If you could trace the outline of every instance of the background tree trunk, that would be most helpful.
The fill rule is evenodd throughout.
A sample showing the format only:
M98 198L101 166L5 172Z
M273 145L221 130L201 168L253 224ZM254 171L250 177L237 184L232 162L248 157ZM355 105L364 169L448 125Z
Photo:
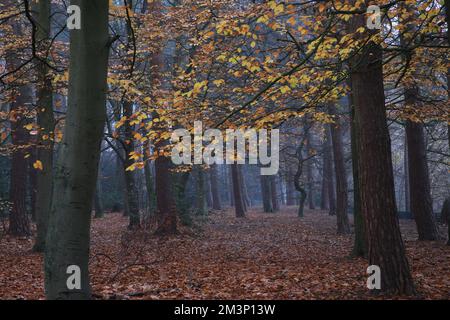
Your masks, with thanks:
M212 208L215 210L221 210L221 201L218 186L217 165L212 165L210 171L211 195L212 193Z
M339 118L335 117L336 124L330 125L334 159L334 163L336 182L336 194L337 204L336 208L337 224L337 230L338 234L346 234L350 233L350 229L347 211L348 209L348 188L342 142L342 135ZM333 114L336 114L334 105L331 109Z
M27 145L29 141L29 136L28 132L24 127L27 121L24 113L32 101L31 92L31 88L27 86L21 86L18 91L15 100L11 104L10 112L15 116L11 120L11 130L12 144L19 147L12 152L10 184L10 201L12 204L12 209L9 218L9 233L14 236L27 236L31 235L30 223L26 206L27 184L28 162L25 157Z
M261 193L263 204L263 211L266 213L270 213L274 212L272 204L272 193L271 191L270 176L260 175Z
M245 212L244 201L242 197L241 191L242 189L240 184L239 173L239 168L237 164L231 164L231 173L233 184L234 203L235 205L235 213L236 217L245 217Z

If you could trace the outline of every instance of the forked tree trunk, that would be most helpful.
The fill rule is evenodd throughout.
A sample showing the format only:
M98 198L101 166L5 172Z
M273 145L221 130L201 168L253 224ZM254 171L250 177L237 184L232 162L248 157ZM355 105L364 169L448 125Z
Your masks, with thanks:
M106 100L108 55L109 47L108 18L109 0L72 0L70 4L79 6L81 10L81 29L70 30L70 52L68 109L63 140L56 166L55 177L55 189L50 216L45 258L45 289L47 299L91 299L91 292L88 269L90 242L90 229L92 202L94 196L100 152L100 148L106 117ZM80 270L81 287L72 289L67 286L68 277L76 274L67 274L69 265Z
M355 121L359 138L357 142L359 179L359 187L361 195L361 207L364 218L368 241L368 255L369 265L378 265L381 270L381 291L402 294L414 294L415 290L400 231L395 200L394 181L391 154L391 146L389 133L387 125L382 66L382 48L373 42L369 42L355 58L352 64L351 79L353 99L355 110ZM365 17L361 15L355 18L353 30L365 25Z

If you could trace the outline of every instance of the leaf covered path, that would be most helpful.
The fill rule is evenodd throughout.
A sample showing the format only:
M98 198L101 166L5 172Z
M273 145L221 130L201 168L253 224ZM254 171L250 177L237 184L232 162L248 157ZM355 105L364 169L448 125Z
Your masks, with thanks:
M326 299L346 299L383 298L370 294L366 288L366 274L367 262L363 259L353 259L349 257L353 240L352 236L336 236L334 218L321 211L307 212L303 219L296 218L296 208L288 208L277 214L263 214L254 209L245 219L235 219L231 212L216 213L193 229L182 229L179 236L164 238L154 237L151 232L130 232L126 230L127 219L118 214L109 214L105 218L93 221L91 267L94 297L106 299ZM15 239L4 236L0 241L0 299L43 299L43 277L41 256L31 252L32 242L27 239ZM421 298L450 299L450 248L443 242L417 242L413 221L402 221L402 229L413 274Z

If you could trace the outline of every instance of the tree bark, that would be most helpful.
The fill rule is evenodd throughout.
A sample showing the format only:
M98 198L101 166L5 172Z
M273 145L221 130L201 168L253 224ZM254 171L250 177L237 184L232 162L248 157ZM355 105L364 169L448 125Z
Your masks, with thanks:
M349 95L351 114L351 144L352 162L353 184L353 192L354 208L353 212L354 222L354 230L355 234L352 255L356 257L367 257L368 249L367 239L361 205L361 196L358 182L360 179L358 164L359 157L357 147L358 133L355 121L355 111L352 94Z
M72 0L71 4L80 6L81 12L81 30L70 30L70 52L68 108L64 136L56 166L55 177L55 190L50 217L45 258L45 289L47 299L91 299L91 292L88 267L92 202L95 190L101 143L106 117L106 102L108 55L109 47L108 18L109 0ZM68 267L75 265L81 269L81 288L69 289L67 285L68 275Z

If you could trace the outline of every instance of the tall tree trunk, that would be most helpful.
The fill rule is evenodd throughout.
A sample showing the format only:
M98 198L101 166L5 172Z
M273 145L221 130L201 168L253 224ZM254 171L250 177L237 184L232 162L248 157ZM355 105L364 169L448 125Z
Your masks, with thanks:
M55 177L55 189L50 216L45 258L45 289L47 299L91 299L91 293L88 270L92 200L94 195L100 152L100 148L106 117L106 102L108 54L109 48L108 19L109 0L72 0L71 4L80 6L81 12L81 29L70 30L69 102L64 136L56 166ZM67 286L69 266L75 266L80 269L81 287L72 289Z
M126 192L126 200L128 205L129 223L128 228L133 229L140 228L140 222L139 201L138 199L139 191L137 187L136 174L134 171L127 170L134 162L134 160L130 158L130 153L135 151L135 146L134 139L135 129L131 122L134 111L134 106L132 101L123 101L123 114L127 120L124 125L124 137L125 141L124 145L125 153L125 159L124 163ZM131 21L127 20L127 41L128 49L137 44L133 44L133 33ZM130 15L133 14L133 10L135 9L135 4L133 0L129 0L125 2ZM134 66L130 66L130 78L132 75ZM124 99L128 99L127 98L124 94Z
M347 211L348 207L348 187L343 150L342 139L341 125L338 117L335 118L336 124L330 125L332 140L334 163L336 182L336 194L337 204L336 208L337 224L337 230L338 234L346 234L350 233L350 229ZM332 108L332 113L336 114L334 105Z
M361 207L364 218L368 242L368 257L370 265L378 265L381 269L381 290L401 294L413 294L415 290L400 231L395 198L394 181L391 154L391 146L389 132L387 126L382 64L382 48L374 42L369 42L355 58L351 67L351 77L352 91L355 110L355 122L359 138L357 142L359 179L359 186L361 197ZM361 15L355 18L353 30L365 25L365 17Z
M29 134L24 127L26 124L26 118L24 114L28 106L32 101L31 92L31 88L27 86L21 86L16 95L15 101L12 102L10 110L14 117L11 121L11 133L13 145L17 147L12 154L10 182L10 201L12 204L12 209L9 218L9 233L14 236L27 236L31 235L30 223L26 207L27 181L28 163L25 157Z
M306 161L305 166L306 164L306 170L307 190L308 188L307 196L308 206L310 210L315 210L314 195L313 166L312 161ZM307 157L311 156L312 152L311 148L312 144L312 138L311 129L307 130L305 134L307 135L306 140L306 151Z
M242 195L241 180L240 182L239 175L239 168L237 164L231 164L231 173L233 184L233 190L235 209L235 213L236 217L245 217L245 212L244 201Z
M136 181L136 173L132 170L126 170L133 165L134 161L130 156L130 153L135 151L134 136L134 129L130 122L126 121L124 128L124 132L125 142L124 146L125 154L124 169L126 193L126 200L129 218L129 222L128 229L136 229L140 227L140 217L138 199L138 191ZM126 101L123 104L124 112L124 116L130 119L133 113L133 103Z
M229 188L230 194L230 206L233 207L235 206L234 199L235 201L234 192L234 188L233 179L232 175L231 168L230 166L224 166L226 167L227 175L229 183L230 190Z
M217 165L212 165L210 171L211 195L212 193L212 208L215 210L221 210L221 201L218 186Z
M47 233L49 212L51 208L53 168L53 139L51 139L51 134L54 130L55 122L53 111L53 99L51 78L49 76L49 71L47 66L41 62L38 66L38 74L39 84L37 92L37 122L39 129L37 152L37 160L41 161L43 169L36 172L36 201L35 205L37 234L33 250L37 252L43 252L45 248L45 241ZM36 39L38 43L42 43L41 48L44 51L47 44L50 37L51 25L50 21L51 13L51 0L40 0L36 6L37 12L37 25Z
M423 125L419 123L415 123L411 121L406 121L406 131L408 147L409 190L410 192L411 210L415 220L419 237L419 240L438 240L438 233L432 206L431 191L426 153L426 148L423 130ZM409 94L406 94L406 101L409 101Z
M327 190L328 194L329 206L329 215L333 216L336 215L336 200L334 183L333 164L332 147L331 136L331 132L327 126L325 130L326 139L324 143L325 144L324 153L324 173L326 177Z
M325 210L329 209L329 196L327 188L327 178L325 170L325 160L323 156L322 163L323 161L322 168L322 172L321 191L321 199L320 206L321 210Z
M405 212L410 212L410 191L409 187L410 183L409 179L409 175L408 154L408 149L407 144L408 146L407 139L406 134L405 134L404 155L404 173L405 177L404 181L405 187L404 193L405 197Z
M406 133L408 161L410 206L415 220L419 236L419 240L435 240L439 237L434 216L433 211L426 150L426 146L422 123L407 120L405 128ZM416 23L409 20L417 15L416 8L408 4L400 4L411 16L404 19L400 16L400 23L405 27L405 31L400 35L401 44L405 46L405 42L414 36L417 31L417 27ZM419 102L419 87L414 83L415 79L408 79L413 83L407 84L404 91L405 99L405 106L413 109L420 107ZM405 62L412 59L412 52L406 51L403 55Z
M155 191L153 174L152 173L151 163L149 159L150 157L150 149L149 140L145 140L143 148L144 148L145 165L144 170L145 181L147 194L148 207L147 210L150 215L154 213L156 205Z

